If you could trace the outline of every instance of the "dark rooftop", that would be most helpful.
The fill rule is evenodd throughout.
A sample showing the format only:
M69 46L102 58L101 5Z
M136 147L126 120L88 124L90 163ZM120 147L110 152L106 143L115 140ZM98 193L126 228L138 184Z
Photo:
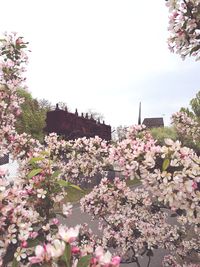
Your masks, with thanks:
M162 117L157 117L159 118L146 118L144 119L142 124L143 124L148 128L160 127L164 127L164 122Z

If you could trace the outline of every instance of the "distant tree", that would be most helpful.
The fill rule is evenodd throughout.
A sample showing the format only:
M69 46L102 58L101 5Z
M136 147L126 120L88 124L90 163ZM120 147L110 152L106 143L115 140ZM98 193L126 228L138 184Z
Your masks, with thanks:
M198 92L194 98L190 100L190 108L181 107L180 112L184 112L190 117L197 120L200 120L200 91L198 91Z
M53 109L53 107L51 103L47 100L45 99L40 99L42 100L37 100L39 104L39 106L40 108L45 110L48 111Z
M46 113L51 109L51 104L46 100L40 100L34 99L30 93L22 89L18 89L18 95L23 98L24 98L24 103L21 105L22 111L16 122L16 129L18 133L22 133L24 132L30 134L35 138L41 141L43 141L43 139L44 135L43 130L45 126Z
M150 131L152 135L154 138L155 139L156 139L158 144L161 145L165 145L165 141L163 141L167 138L169 138L173 140L173 141L177 140L177 136L178 136L176 129L173 127L157 127L159 128L154 128L150 129Z
M194 114L189 108L181 107L180 112L184 112L185 113L190 117L194 117Z
M116 129L115 127L112 133L112 140L115 141L121 141L126 138L127 130L128 127L120 125L121 126L117 126Z
M90 118L92 115L93 119L103 121L104 119L104 115L91 109L88 109L85 114L86 115L87 113Z
M70 111L69 107L68 106L65 102L60 101L60 102L57 103L57 104L59 108L59 109L63 110L67 110Z
M178 134L178 138L184 145L194 149L199 155L200 153L200 144L199 135L200 115L200 90L190 102L190 105L191 109L182 107L178 113L173 115L172 120ZM184 122L184 129L182 126L183 120ZM191 124L194 125L193 130L192 130ZM195 127L197 131L194 131ZM190 132L193 131L193 133Z
M190 101L190 105L192 109L192 110L197 118L200 120L200 91L195 95L197 96Z

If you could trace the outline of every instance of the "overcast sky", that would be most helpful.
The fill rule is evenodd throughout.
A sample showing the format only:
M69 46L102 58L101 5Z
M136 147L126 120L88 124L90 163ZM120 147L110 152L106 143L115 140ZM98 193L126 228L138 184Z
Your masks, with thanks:
M97 0L70 0L0 0L1 13L0 18L0 32L8 31L16 31L30 42L31 53L27 76L29 89L33 96L39 99L44 98L55 104L60 101L65 102L73 112L77 108L80 113L90 109L103 114L106 122L112 126L124 125L128 126L137 123L139 102L142 101L142 119L146 117L164 117L165 124L169 124L172 113L178 111L181 106L188 106L190 99L194 97L200 89L199 63L191 59L183 61L179 56L168 52L167 41L168 11L163 0L144 1L129 0Z

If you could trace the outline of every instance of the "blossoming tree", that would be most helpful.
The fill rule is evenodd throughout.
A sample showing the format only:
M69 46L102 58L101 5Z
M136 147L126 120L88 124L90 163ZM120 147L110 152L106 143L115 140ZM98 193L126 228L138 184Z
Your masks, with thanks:
M141 267L140 258L145 255L148 257L148 267L155 248L166 248L170 254L164 258L163 266L190 267L199 266L200 238L200 158L192 149L182 146L179 141L174 142L168 139L164 146L159 146L146 129L142 126L131 127L127 132L126 138L113 144L109 144L97 137L89 139L84 138L73 141L60 140L56 134L45 137L45 145L41 144L30 136L26 134L17 134L15 130L15 121L20 112L20 104L24 101L17 96L16 89L23 86L25 79L23 75L27 61L27 44L22 38L14 35L6 35L1 41L0 57L0 156L10 152L20 162L19 173L12 186L6 179L7 174L0 169L0 266L60 266L74 267L99 266L111 267L118 266L120 262L132 262ZM184 57L190 54L199 59L199 0L173 1L169 0L167 4L172 12L170 47ZM100 220L100 226L103 230L103 239L99 241L83 226L68 227L60 223L58 215L66 217L71 214L71 205L65 203L66 189L73 188L80 190L74 182L78 183L83 179L93 177L97 172L105 176L100 185L81 201L82 209ZM173 116L178 129L185 130L184 134L191 135L195 140L199 140L199 126L183 114L178 114ZM107 170L117 168L121 172L123 179L138 177L143 188L131 191L120 178L115 178L113 182L106 178ZM109 246L113 248L118 256L112 256L108 250ZM172 225L168 220L170 216L175 217Z
M59 220L58 214L66 217L70 215L71 211L71 205L63 203L66 193L65 188L73 187L80 191L80 188L70 183L64 175L70 173L72 167L63 168L64 171L58 171L63 159L57 162L59 148L63 147L63 152L67 151L75 156L73 151L71 150L72 144L64 141L58 141L54 135L46 138L46 145L43 145L26 134L17 135L14 127L16 116L20 114L20 105L23 100L18 97L16 90L19 86L22 87L25 80L22 75L24 73L27 60L26 49L27 51L27 43L23 41L23 37L17 37L16 34L8 35L6 34L1 41L0 54L1 58L0 65L0 138L0 156L10 152L19 162L20 166L18 175L13 184L9 184L6 179L7 173L0 169L0 266L36 266L84 266L118 266L120 261L118 256L113 257L109 252L104 250L89 231L83 226L78 225L73 228L62 225ZM90 149L92 150L92 144L99 141L91 141Z

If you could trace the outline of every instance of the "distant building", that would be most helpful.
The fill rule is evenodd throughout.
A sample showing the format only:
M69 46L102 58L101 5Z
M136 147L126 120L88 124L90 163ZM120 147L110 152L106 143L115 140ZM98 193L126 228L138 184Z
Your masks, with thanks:
M83 137L87 137L88 138L98 136L103 139L109 141L111 140L111 126L104 123L100 123L100 120L96 121L92 116L88 116L88 114L87 113L84 117L83 113L79 117L77 109L75 113L71 113L66 110L63 110L59 109L58 105L56 105L56 109L52 111L47 112L46 122L46 126L44 130L48 133L48 134L54 132L65 137L65 139L69 140L73 139L72 140Z
M162 117L157 117L159 118L146 118L144 119L142 124L144 124L147 128L151 128L164 127L164 121Z

